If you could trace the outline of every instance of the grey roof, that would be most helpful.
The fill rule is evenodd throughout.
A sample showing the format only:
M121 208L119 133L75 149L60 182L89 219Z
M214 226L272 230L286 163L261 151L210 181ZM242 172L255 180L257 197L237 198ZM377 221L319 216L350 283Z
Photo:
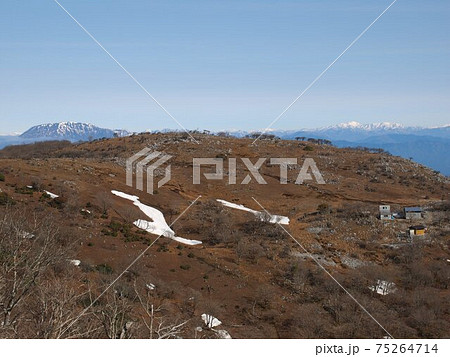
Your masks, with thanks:
M405 212L422 212L422 208L420 207L406 207L404 208Z

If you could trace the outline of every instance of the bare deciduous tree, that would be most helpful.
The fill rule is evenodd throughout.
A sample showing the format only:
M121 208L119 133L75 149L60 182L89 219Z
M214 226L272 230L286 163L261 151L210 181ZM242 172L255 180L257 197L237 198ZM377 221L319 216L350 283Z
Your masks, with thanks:
M46 220L32 212L28 214L21 209L8 207L2 213L0 217L0 324L0 333L7 335L11 333L16 335L20 316L24 312L23 305L35 286L47 270L58 263L66 260L65 255L67 247L62 241L58 228L47 215Z
M148 290L145 294L135 285L135 291L140 305L140 309L137 313L140 317L142 322L145 327L147 332L144 336L151 339L155 338L160 339L178 338L184 331L189 320L181 321L178 320L172 321L165 316L166 310L163 304L155 305L155 299Z
M111 207L113 203L113 201L111 195L107 192L101 191L103 192L99 192L96 196L96 199L102 211L102 214L106 215Z
M101 327L97 320L91 318L92 312L88 311L83 314L83 302L90 303L92 298L90 289L83 284L74 284L80 277L65 272L65 277L52 277L43 282L36 287L36 292L27 305L32 317L30 326L31 330L27 335L28 337L58 339L63 338L93 338L98 335Z

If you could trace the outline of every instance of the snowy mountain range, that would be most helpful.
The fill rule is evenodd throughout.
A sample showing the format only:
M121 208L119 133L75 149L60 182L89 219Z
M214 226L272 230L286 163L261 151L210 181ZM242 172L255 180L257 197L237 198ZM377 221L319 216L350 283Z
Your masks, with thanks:
M91 124L72 122L62 122L60 123L54 123L38 125L31 128L20 135L20 138L27 139L44 139L67 140L75 142L78 141L84 141L105 138L110 138L116 136L123 136L128 135L128 132L121 130L114 130L101 128Z
M372 130L396 130L404 128L404 126L400 124L396 123L385 122L368 124L362 124L358 122L354 121L350 121L350 122L338 124L338 125L330 127L329 128L349 129Z
M294 139L295 137L313 135L308 137L315 137L320 134L320 138L333 140L359 141L368 137L388 135L408 135L429 136L445 138L450 138L450 125L432 128L416 127L408 127L397 123L383 122L379 123L363 124L353 121L349 122L336 125L313 129L306 129L282 131L271 131L271 133L286 139Z
M306 129L294 131L271 131L271 133L285 139L293 139L301 137L326 139L332 141L333 145L340 147L356 147L381 148L395 155L407 158L411 158L415 161L441 172L446 175L450 175L450 125L432 128L412 127L406 127L396 123L382 122L384 123L362 124L355 122L348 122L329 127L314 129Z

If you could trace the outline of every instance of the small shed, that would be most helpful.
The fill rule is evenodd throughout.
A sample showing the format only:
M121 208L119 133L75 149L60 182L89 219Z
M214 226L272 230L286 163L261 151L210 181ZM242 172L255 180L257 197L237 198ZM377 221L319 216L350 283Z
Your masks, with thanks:
M380 220L389 220L393 219L393 215L391 214L391 210L389 205L380 205L379 208L379 216Z
M422 212L423 212L421 207L405 207L404 210L404 215L405 219L421 219L422 217Z
M427 231L427 228L423 225L417 225L409 227L409 232L410 236L424 236Z

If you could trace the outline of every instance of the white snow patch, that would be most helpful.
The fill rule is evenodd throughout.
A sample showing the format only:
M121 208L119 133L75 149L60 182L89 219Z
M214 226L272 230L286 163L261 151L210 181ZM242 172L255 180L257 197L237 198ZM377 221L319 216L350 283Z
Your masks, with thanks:
M202 241L194 240L192 240L180 237L175 236L171 238L180 243L188 245L198 245L202 244Z
M139 197L131 195L118 191L112 190L111 192L115 195L132 201L134 205L138 207L144 214L152 220L152 222L140 219L134 222L135 226L148 232L159 236L163 236L174 240L187 245L198 245L203 243L197 240L191 240L184 238L176 236L174 231L170 228L166 221L162 212L150 206L144 204L139 201Z
M35 235L31 233L25 231L21 231L20 234L22 238L27 239L31 239L35 238Z
M222 324L222 322L213 316L211 315L206 314L202 314L201 317L207 327L210 328L216 327Z
M216 200L221 203L225 206L231 208L240 210L252 213L262 221L266 220L265 219L265 212L258 211L248 208L243 205L232 203L224 200L218 199ZM289 218L285 216L275 215L269 215L269 222L272 223L277 223L285 225L289 225Z
M58 198L59 196L48 191L44 190L45 193L49 195L52 199Z
M30 189L32 189L34 187L30 185L25 186Z
M88 214L91 214L91 211L86 209L81 209L81 212L84 212Z
M150 283L149 283L145 285L148 290L154 290L156 287L154 284Z
M78 266L82 263L81 262L80 260L73 259L75 260L69 260L70 264L75 265L73 266Z
M369 287L369 289L381 295L387 295L396 291L398 289L395 287L395 283L381 280L377 280L377 282L375 286L373 286Z

